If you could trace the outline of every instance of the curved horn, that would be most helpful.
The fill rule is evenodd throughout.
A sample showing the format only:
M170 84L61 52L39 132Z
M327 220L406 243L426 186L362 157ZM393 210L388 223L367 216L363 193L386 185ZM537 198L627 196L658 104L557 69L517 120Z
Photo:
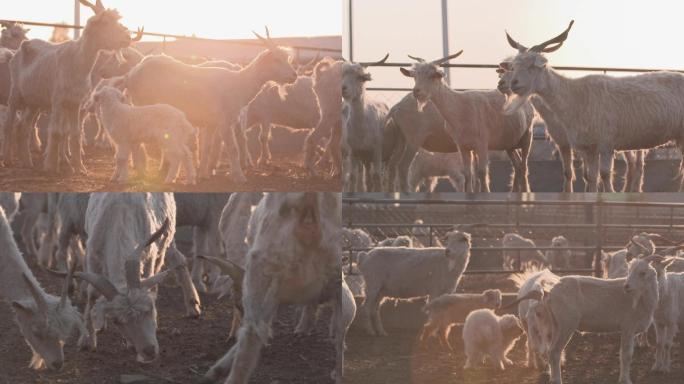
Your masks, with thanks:
M130 40L133 42L137 42L141 40L143 38L144 34L144 25L142 28L138 28L135 36Z
M389 53L387 53L381 60L374 62L359 62L358 64L364 67L372 66L382 64L386 62L389 56Z
M125 260L134 259L139 265L140 255L143 250L158 240L164 235L168 235L168 230L170 225L168 217L166 218L161 227L150 236L147 241L137 246L128 256Z
M648 253L649 251L646 247L641 244L637 243L639 242L634 241L634 237L630 238L630 243L633 244L639 248L643 251Z
M162 282L168 275L172 271L179 266L174 267L176 268L167 269L152 276L141 280L139 280L142 288L149 289Z
M414 60L420 63L422 63L426 62L426 60L420 57L409 55L407 55L409 58Z
M506 309L514 306L523 301L528 300L535 300L540 301L542 300L544 296L544 292L542 291L535 290L529 292L525 295L504 306L499 309L501 310Z
M230 276L233 281L243 281L245 272L244 269L233 262L227 259L223 259L209 256L197 255L198 258L206 260L219 267L222 272Z
M437 60L432 61L431 63L435 65L439 65L449 61L450 60L456 58L462 54L463 52L463 50L460 51L456 53L442 58Z
M508 32L509 31L505 31L507 40L509 44L512 48L516 49L520 52L525 52L529 49L512 38Z
M98 14L104 11L105 9L104 5L102 4L101 0L96 0L96 4L92 4L92 3L86 0L79 0L79 2L92 10L96 14Z
M272 40L270 36L270 32L268 26L265 26L266 34L266 38L265 38L254 31L252 31L255 36L263 43L268 47L270 48L274 46L275 46L275 44Z
M75 277L88 282L90 284L102 294L110 302L119 292L115 286L106 278L102 275L93 273L85 272L75 272L74 275Z
M47 302L43 294L36 286L28 277L25 273L22 273L22 277L30 292L34 300L41 315L47 316L48 307Z
M682 243L676 243L676 242L661 235L656 233L644 233L641 235L645 235L648 239L653 241L657 239L665 242L671 245L677 245Z
M566 30L559 35L553 38L531 48L530 47L530 51L537 52L543 52L544 49L550 45L559 43L563 43L567 38L570 31L574 23L574 20L572 20Z

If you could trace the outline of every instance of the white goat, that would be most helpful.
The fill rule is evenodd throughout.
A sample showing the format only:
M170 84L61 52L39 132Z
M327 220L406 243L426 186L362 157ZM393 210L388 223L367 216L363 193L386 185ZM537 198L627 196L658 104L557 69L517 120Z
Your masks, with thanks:
M259 137L261 152L256 164L262 166L269 164L272 157L269 144L271 136L271 129L273 124L284 126L291 129L314 129L321 120L321 113L318 98L314 89L314 83L312 78L307 76L299 76L295 82L280 87L275 83L267 83L247 106L241 111L240 118L241 132L243 134L254 125L259 125L260 132ZM329 136L331 132L323 132L324 135ZM248 147L243 147L242 150L249 151Z
M200 127L200 154L199 177L204 178L209 176L214 165L214 160L218 158L218 153L210 153L217 148L211 145L216 133L222 138L230 157L231 169L231 176L235 181L242 182L246 181L237 150L233 128L238 119L240 110L252 100L266 82L291 83L296 80L297 75L290 62L290 52L278 46L271 40L267 30L267 38L255 34L267 49L261 53L246 66L237 72L218 67L204 67L189 65L166 56L148 56L125 76L125 85L135 105L166 103L182 110L193 125Z
M341 283L339 235L341 224L341 203L339 194L331 193L269 193L262 199L252 215L254 220L247 239L253 239L248 253L245 273L243 302L245 314L236 344L206 373L203 382L215 382L227 375L226 384L246 384L255 368L261 348L271 338L271 325L279 303L290 303L303 304L318 303L325 297L341 299L340 291Z
M390 187L403 192L408 192L410 187L408 180L410 166L421 148L427 151L444 154L459 152L458 147L449 133L448 125L433 103L429 101L420 109L418 103L412 93L408 93L390 109L385 124L392 127L387 129L397 131L396 140L393 151L388 162L388 175L387 179Z
M371 76L365 68L371 65L384 63L387 59L387 54L383 59L375 63L344 63L342 73L342 96L349 112L347 123L343 128L343 142L348 151L345 161L345 180L343 181L350 192L374 191L378 192L382 190L383 159L388 159L393 147L393 136L385 133L385 119L389 109L385 103L369 98L365 90L367 81L371 81ZM365 175L365 180L360 179ZM363 184L364 188L360 188Z
M160 104L140 106L129 105L123 93L114 87L106 86L94 91L91 97L92 107L99 109L100 119L105 129L115 146L116 168L112 177L112 181L123 183L128 182L128 162L134 148L144 142L151 141L156 142L162 148L164 157L169 160L170 164L164 183L174 183L182 163L189 184L196 184L196 175L192 152L188 144L195 148L197 131L186 118L183 112L167 104Z
M204 272L204 263L197 259L198 255L218 257L222 252L219 224L222 210L229 198L228 194L216 193L175 193L174 198L176 205L176 227L191 226L193 235L192 257L193 255L192 274L193 283L199 292L206 292L206 287L203 280ZM210 269L208 275L208 283L213 284L218 276L218 269Z
M315 149L326 133L330 131L330 137L325 147L324 158L330 158L333 166L329 176L333 177L341 173L342 159L341 139L342 135L342 122L340 118L342 114L341 93L341 83L343 62L326 57L315 65L312 76L314 80L314 89L318 97L321 114L321 118L318 124L305 139L305 150L304 165L311 174L316 174L314 163Z
M551 338L549 330L540 328L537 323L535 315L536 307L540 300L525 300L518 303L518 316L521 322L527 337L526 349L527 353L527 366L541 369L545 365L545 361L548 357L548 349ZM561 278L546 269L542 271L530 270L524 273L512 275L511 279L518 288L517 299L525 297L533 291L537 292L543 300L544 292L548 292ZM541 334L546 331L546 335Z
M568 269L577 265L578 264L572 260L572 253L570 250L555 249L545 251L545 258L547 262L549 262L553 270L562 269ZM550 246L558 248L566 248L570 245L568 240L564 236L560 235L554 237L551 242Z
M497 289L484 290L481 294L467 294L463 293L442 295L434 299L424 306L423 311L427 314L428 318L424 325L419 340L424 341L427 337L437 336L441 344L453 351L453 349L449 341L449 337L452 327L457 324L462 324L470 312L481 308L496 309L500 307L502 298L501 291Z
M518 300L529 298L543 301L535 307L535 315L543 335L550 332L549 347L549 360L551 383L561 384L561 354L575 332L619 332L621 336L620 341L620 368L619 383L631 384L630 369L636 335L646 331L652 322L659 299L659 291L656 270L649 264L661 256L650 255L644 258L634 259L630 264L627 278L608 280L584 276L566 276L561 278L543 298L537 290Z
M514 346L516 342L523 332L517 318L513 315L508 314L501 316L497 316L491 309L479 309L470 313L465 320L463 331L463 336L466 359L464 369L473 368L483 363L485 357L489 357L496 369L505 370L505 366L512 366L513 362L505 356Z
M8 103L9 108L4 124L3 156L7 162L11 160L13 151L17 151L21 165L28 167L32 166L29 137L35 134L34 126L40 112L50 110L49 136L44 161L44 170L53 172L59 169L60 162L70 171L86 172L82 159L82 131L79 122L79 107L91 88L90 79L90 72L100 50L116 50L127 47L133 42L142 38L142 31L132 40L128 29L119 23L120 15L114 10L105 10L100 0L94 5L85 0L78 0L83 4L91 8L95 13L88 21L79 39L57 44L35 39L23 43L10 62L12 86ZM14 122L19 110L22 114L20 122Z
M147 363L156 359L159 351L156 335L155 287L171 269L161 272L167 250L177 271L176 276L184 292L186 309L189 314L199 314L199 299L181 255L175 248L169 248L175 232L176 209L173 197L170 193L93 193L90 198L86 214L87 247L86 272L78 276L90 283L85 314L89 335L79 340L79 345L95 350L96 346L96 332L104 326L107 319L111 319L118 326L128 343L134 347L139 362ZM105 298L96 301L99 293ZM151 235L154 228L160 228Z
M366 297L363 307L366 323L366 331L371 335L387 335L380 319L379 308L385 297L409 298L427 296L429 300L443 294L453 292L457 286L469 262L471 241L469 234L458 231L451 231L446 234L446 248L426 248L384 247L376 248L368 252L359 252L359 267L364 277L366 284Z
M504 269L514 270L517 267L524 269L535 266L538 267L542 267L548 264L548 261L542 252L537 250L521 251L510 250L510 251L503 251L503 263ZM535 248L536 246L533 240L524 237L518 234L512 233L504 234L502 241L502 247L521 248ZM518 259L520 265L517 266Z
M463 192L465 189L465 177L463 173L463 166L462 159L459 153L434 153L420 149L411 163L408 173L408 180L410 191L417 192L421 185L425 185L428 192L434 192L439 178L445 177L451 184L455 192Z
M432 101L447 122L450 135L457 144L461 154L465 171L465 192L478 192L473 183L473 153L476 158L477 176L479 183L479 191L489 192L489 150L506 150L514 169L512 188L513 192L529 192L527 162L532 140L533 107L528 103L518 109L514 115L508 116L503 113L505 98L501 93L495 90L487 91L453 91L444 81L445 74L438 66L459 56L463 51L431 62L410 56L418 61L411 69L400 68L402 74L415 80L413 95L417 99L419 109L426 105L428 100Z
M558 49L564 43L572 26L574 22L559 36L528 49L507 35L509 44L519 51L513 62L512 90L523 102L533 94L538 95L545 103L564 122L571 146L582 153L588 178L588 191L597 192L599 175L607 192L612 192L613 164L613 155L616 150L631 150L652 148L674 141L680 148L684 148L684 137L681 130L684 125L684 105L681 101L684 93L684 76L678 73L666 72L657 72L625 77L613 77L605 75L591 75L575 79L565 77L548 66L548 60L542 54L543 50ZM510 112L515 111L520 103L515 101L506 108ZM680 189L684 186L682 177L680 181ZM680 165L680 177L684 170Z
M61 297L56 297L46 293L40 286L33 274L26 264L14 240L12 231L4 210L0 206L0 243L3 250L0 254L0 298L9 301L16 315L16 321L24 337L32 352L30 367L34 369L48 368L54 370L61 370L64 360L63 346L75 327L83 334L86 332L82 319L77 309L71 305L68 295L68 284L71 276L67 277Z
M376 245L379 247L412 247L413 243L411 237L404 235L399 235L401 236L387 238L381 241Z

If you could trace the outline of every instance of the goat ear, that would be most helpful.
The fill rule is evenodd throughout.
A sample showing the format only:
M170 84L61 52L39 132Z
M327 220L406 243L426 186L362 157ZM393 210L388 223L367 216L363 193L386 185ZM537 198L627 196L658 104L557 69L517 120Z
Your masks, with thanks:
M367 81L371 81L372 79L371 75L372 74L366 73L361 76L362 81L367 82Z
M548 62L548 60L543 56L540 55L535 58L535 63L533 64L537 67L542 68L546 66Z
M405 68L400 68L401 73L405 76L408 77L415 77L415 75L413 71Z
M506 61L504 62L499 63L499 68L507 71L511 69L511 62Z

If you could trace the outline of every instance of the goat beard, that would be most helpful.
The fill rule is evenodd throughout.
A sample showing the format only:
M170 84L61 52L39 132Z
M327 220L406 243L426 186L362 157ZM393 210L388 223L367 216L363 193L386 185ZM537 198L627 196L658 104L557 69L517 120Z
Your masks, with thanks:
M532 94L533 93L529 92L529 91L522 95L513 94L509 95L506 95L506 100L503 107L505 115L511 115L517 112L521 107L527 103Z
M416 99L418 112L422 113L424 109L428 102L428 99L421 100L417 98Z

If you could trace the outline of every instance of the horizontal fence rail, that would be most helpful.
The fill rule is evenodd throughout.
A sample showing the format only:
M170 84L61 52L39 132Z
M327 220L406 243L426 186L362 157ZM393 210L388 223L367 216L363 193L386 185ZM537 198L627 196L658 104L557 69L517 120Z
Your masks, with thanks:
M210 41L219 43L236 44L256 46L263 44L257 41L224 39L206 38L202 37L161 33L143 31L143 35L164 38L182 39L202 41ZM18 23L30 26L49 27L76 29L83 29L85 26L80 26L67 24L53 23L36 22L20 20L10 20L2 19L0 22L14 23ZM337 49L324 47L304 46L297 45L290 47L296 50L301 50L327 52L341 53L342 49ZM132 33L136 33L136 31L129 31Z
M438 231L448 230L456 227L471 232L480 229L554 229L559 228L593 230L595 237L595 244L591 245L560 247L545 246L529 247L471 246L472 253L490 253L517 252L516 269L469 269L465 274L510 274L522 272L521 253L532 251L578 251L593 255L593 268L579 268L556 270L554 272L565 274L572 273L593 274L598 277L603 275L601 259L602 252L624 249L627 244L615 245L604 244L603 238L607 231L616 230L669 231L684 229L684 224L674 224L675 219L684 220L684 203L608 201L603 201L597 194L593 200L565 201L484 200L414 199L369 198L365 197L344 197L343 201L345 208L345 227L350 228L378 229L383 233L382 228L397 229L404 229L406 233L418 238L428 238L428 246L432 246L439 235ZM478 223L421 223L380 223L358 222L354 220L354 211L364 206L374 206L399 207L417 205L433 206L498 207L511 207L515 215L514 222ZM583 209L583 213L577 212L578 217L591 218L592 223L533 223L520 220L520 210L529 207L577 207ZM604 222L603 214L608 210L617 207L637 210L633 213L635 222L608 223ZM657 213L660 223L649 223L641 222L644 209L661 209L663 214ZM348 257L349 269L350 273L355 273L352 267L354 252L367 251L374 248L358 248L346 246L342 249ZM656 246L658 252L671 246ZM681 209L682 213L676 217L674 213L675 209ZM392 209L385 208L380 213L392 212ZM647 217L652 220L656 214Z
M554 70L567 71L594 72L602 72L604 75L610 72L619 73L644 73L664 71L684 73L684 70L670 69L640 68L601 67L571 66L554 66ZM472 69L495 69L499 68L499 64L450 64L441 64L440 67L449 68ZM372 91L411 91L413 88L401 87L368 87L367 90ZM369 65L369 67L410 67L413 63L391 63L384 63ZM459 91L478 90L486 90L484 89L474 89L455 88L453 89Z

